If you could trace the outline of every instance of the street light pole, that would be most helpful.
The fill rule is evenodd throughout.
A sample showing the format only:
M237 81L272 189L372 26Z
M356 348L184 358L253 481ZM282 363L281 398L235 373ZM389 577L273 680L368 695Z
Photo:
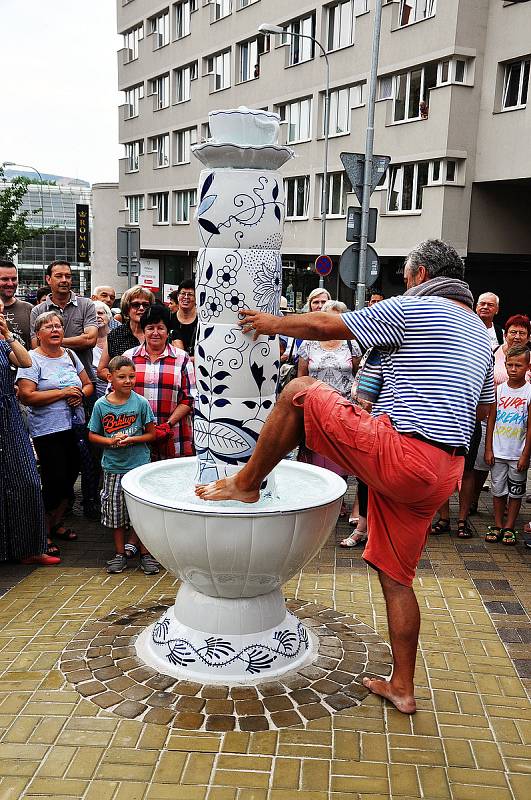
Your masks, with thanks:
M44 197L43 193L44 183L41 173L34 167L30 165L25 165L14 162L4 162L2 166L5 167L20 167L33 170L39 177L40 183L41 205L41 250L42 261L43 281L45 283L46 270L45 261L45 235L44 230L45 226L44 221Z
M321 255L326 255L326 224L328 208L329 189L328 172L329 131L330 109L330 67L328 55L325 49L319 40L309 35L296 33L284 30L282 27L265 23L258 27L259 32L286 35L293 37L310 39L320 50L325 59L326 69L326 83L324 105L324 156L321 198ZM321 276L319 280L319 288L324 288L324 278Z

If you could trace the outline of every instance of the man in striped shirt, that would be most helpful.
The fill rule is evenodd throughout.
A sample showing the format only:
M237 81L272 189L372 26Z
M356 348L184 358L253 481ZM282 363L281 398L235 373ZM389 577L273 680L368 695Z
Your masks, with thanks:
M412 583L434 512L454 490L463 472L464 460L477 416L485 417L494 398L491 349L485 326L473 312L473 297L462 279L465 266L454 249L440 240L431 240L422 243L407 257L404 272L407 295L390 298L368 308L338 316L319 312L280 318L254 311L244 311L243 330L255 334L280 334L312 340L356 339L362 348L376 347L381 357L383 387L370 415L333 391L330 387L310 378L297 378L286 387L265 425L251 459L236 476L195 488L198 495L208 500L235 499L256 503L263 478L306 436L306 445L344 467L346 473L358 475L369 487L368 525L370 534L363 558L377 569L386 602L394 667L391 681L367 678L363 681L369 690L390 700L404 714L416 711L413 682L420 618Z

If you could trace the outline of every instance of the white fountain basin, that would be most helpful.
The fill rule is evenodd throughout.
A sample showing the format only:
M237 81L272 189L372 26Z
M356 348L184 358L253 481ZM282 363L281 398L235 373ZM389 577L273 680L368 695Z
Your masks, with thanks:
M276 677L311 661L315 647L314 638L295 617L286 610L280 587L313 558L326 541L335 526L346 484L340 477L324 469L285 460L273 471L280 497L263 499L258 504L205 502L196 498L193 492L193 480L196 468L196 458L183 458L141 466L125 475L122 482L132 523L142 541L159 562L182 581L173 607L139 637L136 650L144 661L165 674L208 682L254 682Z

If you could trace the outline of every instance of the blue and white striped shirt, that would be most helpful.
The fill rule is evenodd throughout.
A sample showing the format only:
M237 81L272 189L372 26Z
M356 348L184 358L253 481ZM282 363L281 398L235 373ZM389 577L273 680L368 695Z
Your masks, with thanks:
M477 315L445 298L433 297L397 296L358 311L343 314L342 319L363 348L377 346L382 356L383 386L378 400L373 407L373 415L388 414L395 428L402 433L417 433L431 440L454 446L469 446L473 431L477 404L494 402L493 363L491 346L486 328Z

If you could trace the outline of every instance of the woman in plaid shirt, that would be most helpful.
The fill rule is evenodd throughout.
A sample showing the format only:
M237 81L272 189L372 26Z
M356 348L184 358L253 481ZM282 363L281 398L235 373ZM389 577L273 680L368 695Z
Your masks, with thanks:
M144 344L126 351L124 355L132 360L136 369L136 378L135 391L147 399L155 416L157 439L152 446L152 461L175 457L194 455L192 424L192 412L194 400L195 378L192 362L189 357L183 350L173 347L168 341L170 318L169 311L164 306L154 305L147 309L140 320L140 325L145 335Z

